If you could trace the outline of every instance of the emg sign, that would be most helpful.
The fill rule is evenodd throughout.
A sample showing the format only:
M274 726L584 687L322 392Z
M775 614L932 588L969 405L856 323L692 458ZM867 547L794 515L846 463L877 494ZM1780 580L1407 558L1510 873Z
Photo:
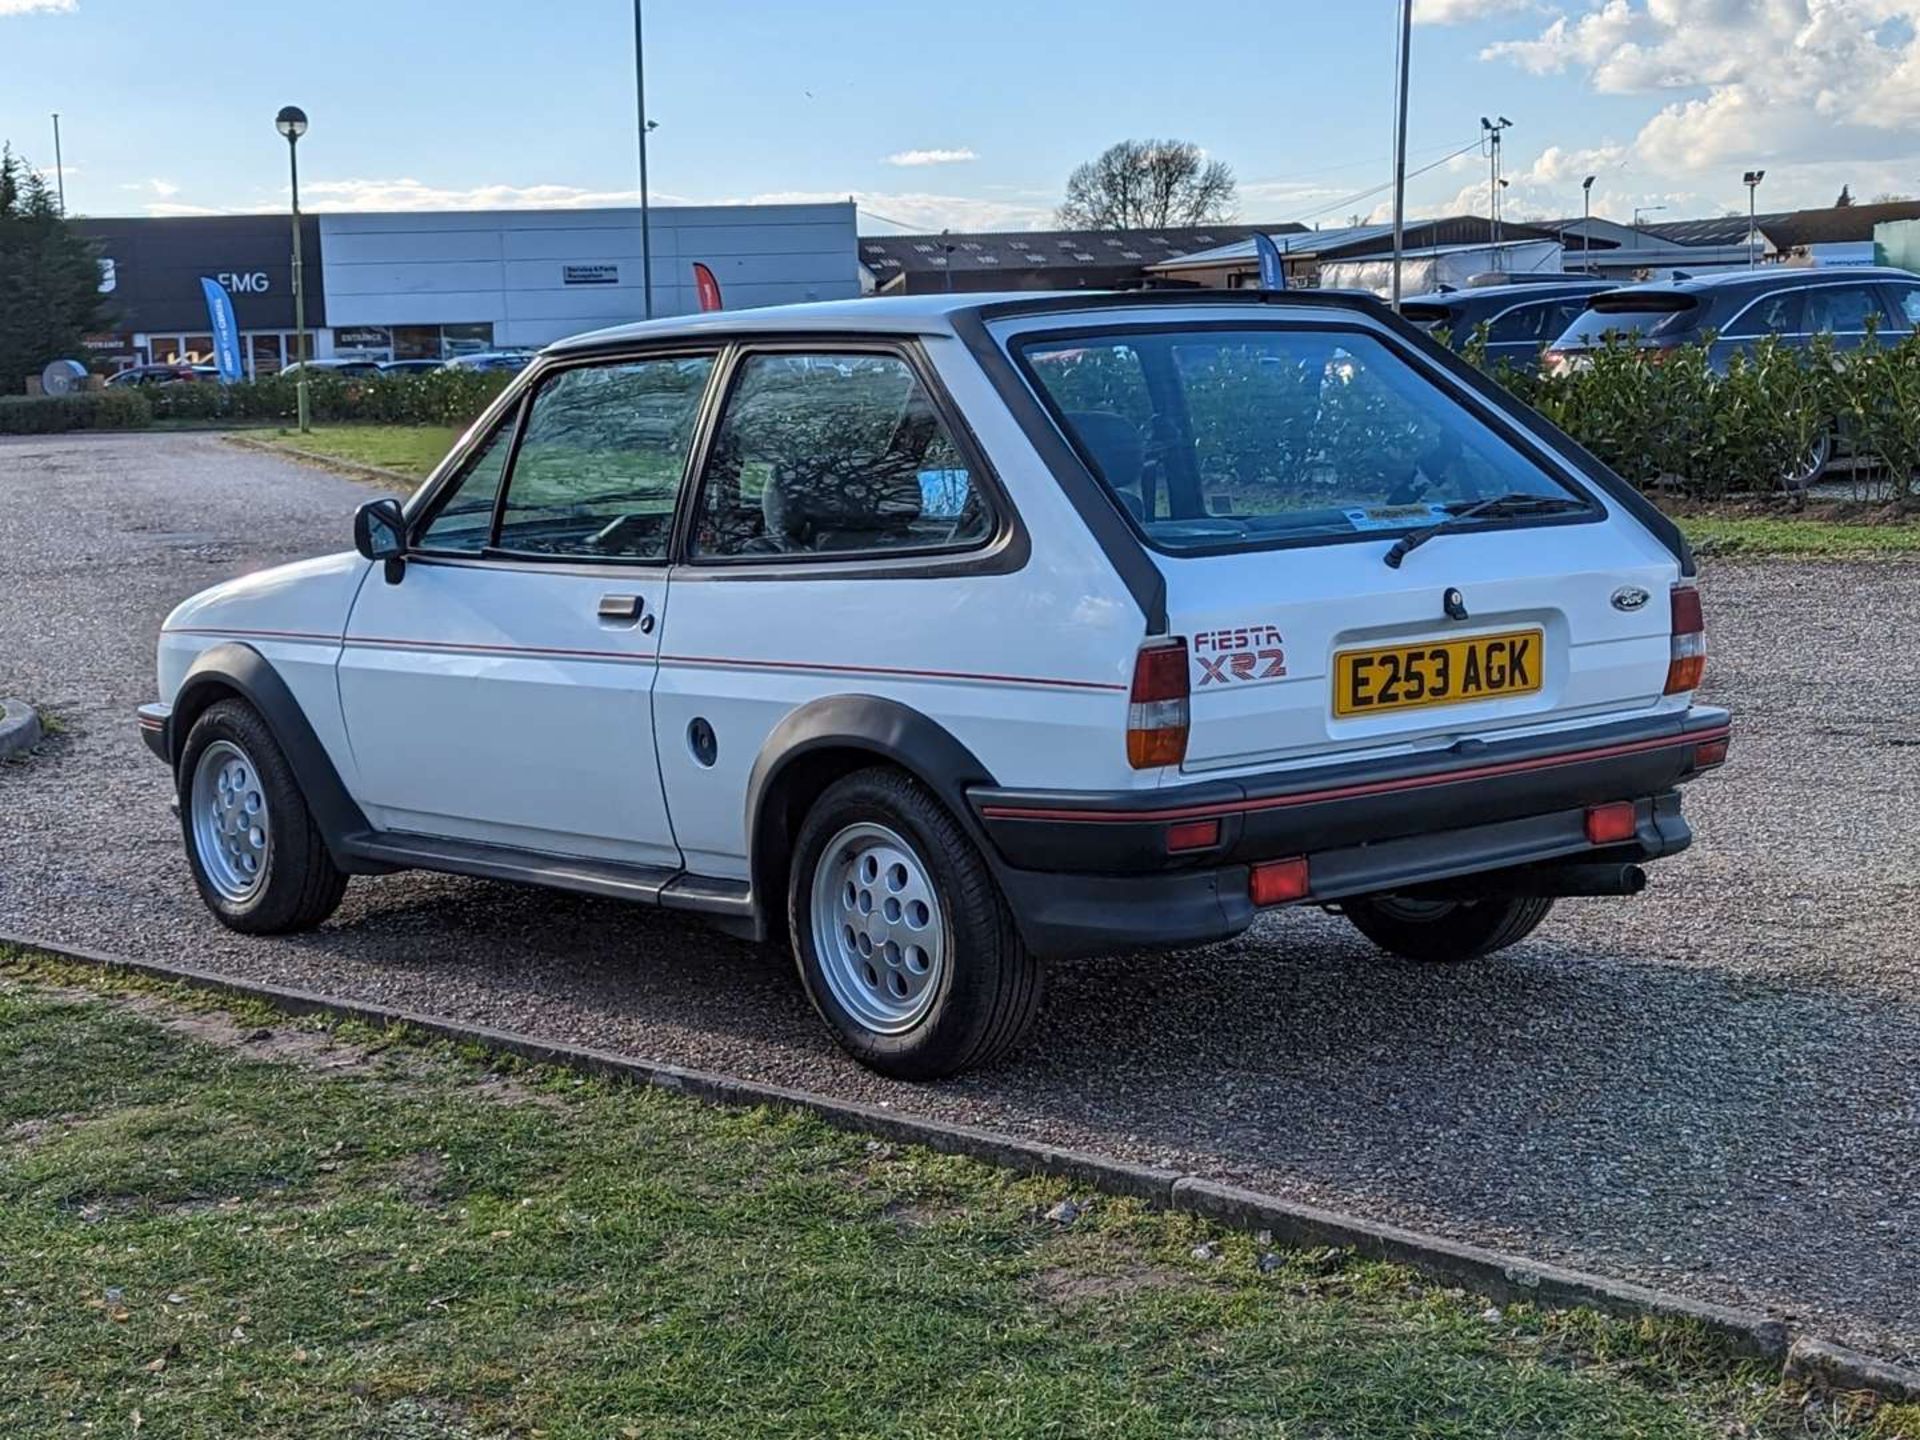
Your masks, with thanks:
M219 284L233 294L265 294L271 289L269 275L263 271L244 272L219 272L215 278Z

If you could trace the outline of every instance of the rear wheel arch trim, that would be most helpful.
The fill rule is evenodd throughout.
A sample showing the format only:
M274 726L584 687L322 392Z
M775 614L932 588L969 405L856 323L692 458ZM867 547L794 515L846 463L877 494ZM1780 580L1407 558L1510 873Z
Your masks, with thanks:
M365 868L351 861L347 838L368 831L369 823L339 777L337 769L283 678L257 649L239 642L225 642L203 652L193 661L176 693L166 727L166 750L178 787L179 765L191 727L203 712L224 698L238 697L258 712L285 756L335 864L351 871Z
M763 928L785 909L786 879L785 869L791 835L774 833L768 828L779 821L787 783L807 757L836 752L870 755L872 764L895 766L929 789L973 841L992 870L1000 861L965 798L970 787L995 784L989 769L961 742L927 715L891 699L868 695L840 695L816 699L792 711L777 725L761 748L746 785L745 814L748 860L758 922Z

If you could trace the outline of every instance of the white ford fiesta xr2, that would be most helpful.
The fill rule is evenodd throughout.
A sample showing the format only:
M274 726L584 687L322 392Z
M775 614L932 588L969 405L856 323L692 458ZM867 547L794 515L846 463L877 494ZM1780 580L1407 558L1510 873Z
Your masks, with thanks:
M158 641L159 702L140 711L145 741L173 769L188 860L205 902L228 927L260 934L314 927L336 910L349 876L416 868L538 884L692 911L760 940L791 944L807 994L844 1046L870 1067L906 1078L945 1076L1001 1055L1031 1026L1048 958L1211 942L1243 932L1262 908L1306 904L1337 910L1384 950L1425 962L1479 957L1528 936L1560 896L1634 894L1646 863L1690 843L1676 787L1726 758L1728 715L1693 703L1706 651L1690 552L1671 521L1541 418L1374 302L1342 295L1164 292L884 299L707 315L598 332L551 346L508 389L407 503L375 499L355 517L355 550L253 574L203 592L171 613Z

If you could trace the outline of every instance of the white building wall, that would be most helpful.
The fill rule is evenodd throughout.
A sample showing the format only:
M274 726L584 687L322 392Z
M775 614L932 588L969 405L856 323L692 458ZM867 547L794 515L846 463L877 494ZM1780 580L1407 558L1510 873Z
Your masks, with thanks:
M493 323L496 346L536 346L576 333L644 318L638 209L340 214L319 216L327 317L330 327ZM653 308L657 317L698 310L692 264L703 261L716 276L727 309L859 296L860 290L854 205L840 204L651 208ZM612 266L616 283L566 283L566 266Z

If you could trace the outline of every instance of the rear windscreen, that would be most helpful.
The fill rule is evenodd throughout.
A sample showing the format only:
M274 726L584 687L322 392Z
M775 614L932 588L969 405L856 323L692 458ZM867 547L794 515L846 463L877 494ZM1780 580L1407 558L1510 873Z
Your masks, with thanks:
M1586 506L1549 472L1478 416L1460 394L1428 377L1400 351L1358 328L1219 328L1164 325L1113 333L1083 332L1016 342L1016 353L1058 422L1097 477L1149 541L1168 551L1231 550L1405 533L1489 498L1539 497L1578 510ZM1500 523L1475 516L1465 524Z
M1693 322L1698 303L1688 295L1649 295L1630 302L1611 300L1605 306L1591 305L1578 316L1560 338L1560 343L1578 345L1599 344L1608 335L1649 338L1683 333Z

